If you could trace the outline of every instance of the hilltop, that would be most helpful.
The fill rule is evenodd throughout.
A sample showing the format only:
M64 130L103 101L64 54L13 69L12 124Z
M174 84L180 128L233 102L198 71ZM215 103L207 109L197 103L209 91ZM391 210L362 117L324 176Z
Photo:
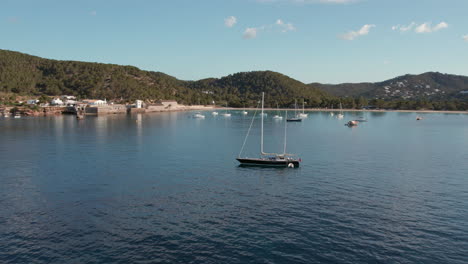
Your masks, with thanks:
M116 100L131 101L137 99L149 100L168 99L173 99L185 104L210 104L214 101L218 104L227 104L231 106L256 105L260 91L264 91L269 95L266 99L267 105L290 105L297 98L304 98L312 106L316 106L329 97L327 93L279 73L268 71L261 71L237 73L219 79L213 78L196 81L184 81L160 72L144 71L132 66L72 61L61 61L42 58L12 51L0 50L0 92L39 96L44 95L52 96L64 94L74 95L80 98L106 98L110 100Z
M381 82L371 83L348 83L333 85L315 83L309 84L314 87L318 87L331 94L337 96L357 97L362 96L371 99L376 98L388 100L400 99L415 100L425 98L433 100L462 99L467 99L468 91L468 77L464 76L444 74L437 72L429 72L417 75L405 75Z

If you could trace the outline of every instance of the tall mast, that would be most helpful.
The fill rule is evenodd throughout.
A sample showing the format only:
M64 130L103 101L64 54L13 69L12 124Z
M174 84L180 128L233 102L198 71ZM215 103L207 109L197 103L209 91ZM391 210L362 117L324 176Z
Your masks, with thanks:
M262 156L264 154L263 149L263 134L264 126L263 128L264 114L264 92L262 92L262 102L261 119L261 152Z
M297 99L295 99L295 114L297 117Z
M287 133L287 122L285 118L285 126L284 141L284 148L283 155L287 154L286 153L286 149ZM285 117L287 117L287 109L285 112Z

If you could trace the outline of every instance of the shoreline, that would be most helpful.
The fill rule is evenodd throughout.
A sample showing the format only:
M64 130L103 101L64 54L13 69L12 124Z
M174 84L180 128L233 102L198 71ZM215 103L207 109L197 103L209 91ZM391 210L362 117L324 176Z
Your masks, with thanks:
M94 114L90 116L99 116L118 115L129 114L127 115L140 114L156 113L173 112L179 112L202 111L222 111L226 110L231 111L244 111L242 110L250 111L261 110L254 108L239 108L227 107L205 106L196 105L192 106L186 106L169 109L160 110L154 111L142 111L119 113L108 113ZM307 108L303 111L310 112L337 112L341 111L346 112L358 112L381 113L387 112L408 113L423 113L456 114L468 114L468 111L459 111L437 110L388 110L354 109L334 109L312 108ZM57 116L68 115L71 113L53 113L37 112L37 114L29 115L21 115L24 116L30 117L53 116ZM269 111L276 111L278 110L283 112L287 110L289 112L293 112L295 109L287 108L264 108L264 110ZM302 109L298 109L298 113L302 111ZM10 113L10 117L12 116Z
M468 110L466 111L462 111L456 110L458 111L440 110L387 110L355 109L335 109L313 108L305 108L304 111L309 112L337 112L341 111L346 112L373 112L377 113L386 112L391 112L412 113L410 112L419 113L431 113L464 114L468 114ZM229 108L217 107L213 109L220 110L234 110L243 111L241 110L255 111L257 108ZM282 111L294 111L294 109L288 108L264 108L264 110L269 111L273 111L277 110ZM302 109L299 109L297 111L301 113Z

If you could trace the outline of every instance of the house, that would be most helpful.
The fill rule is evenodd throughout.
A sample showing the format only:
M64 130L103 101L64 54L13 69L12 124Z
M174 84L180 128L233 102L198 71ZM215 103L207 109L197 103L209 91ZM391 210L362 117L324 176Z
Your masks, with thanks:
M143 102L142 100L136 100L135 105L136 108L142 108Z
M29 99L31 100L27 100L27 104L31 105L35 105L35 104L39 103L39 100L35 99Z
M50 104L53 105L62 105L64 104L62 100L60 98L56 98L52 100Z
M76 97L74 96L66 95L62 95L61 98L65 100L76 100Z
M92 99L84 99L86 100L82 100L82 102L87 104L91 106L100 106L107 105L107 101L106 100Z
M65 101L65 104L68 106L75 106L78 102L74 100L69 99Z

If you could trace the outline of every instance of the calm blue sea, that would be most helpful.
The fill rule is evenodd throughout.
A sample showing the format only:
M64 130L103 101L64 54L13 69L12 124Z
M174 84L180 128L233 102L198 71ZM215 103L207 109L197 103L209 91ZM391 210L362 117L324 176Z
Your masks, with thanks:
M120 115L89 117L80 121L71 116L28 118L0 118L0 263L336 263L468 263L468 115L456 114L376 113L345 113L344 120L338 120L327 112L312 112L303 123L288 123L288 152L297 153L303 161L298 169L240 168L236 160L251 120L234 110L231 118L213 117L208 111L204 120L191 118L192 112L160 113L128 116ZM271 111L265 121L265 151L281 153L284 131L284 122L273 121ZM259 151L259 122L255 119L244 155L254 157ZM344 122L362 116L370 121L353 128L345 127ZM416 115L424 116L424 120L416 121Z

